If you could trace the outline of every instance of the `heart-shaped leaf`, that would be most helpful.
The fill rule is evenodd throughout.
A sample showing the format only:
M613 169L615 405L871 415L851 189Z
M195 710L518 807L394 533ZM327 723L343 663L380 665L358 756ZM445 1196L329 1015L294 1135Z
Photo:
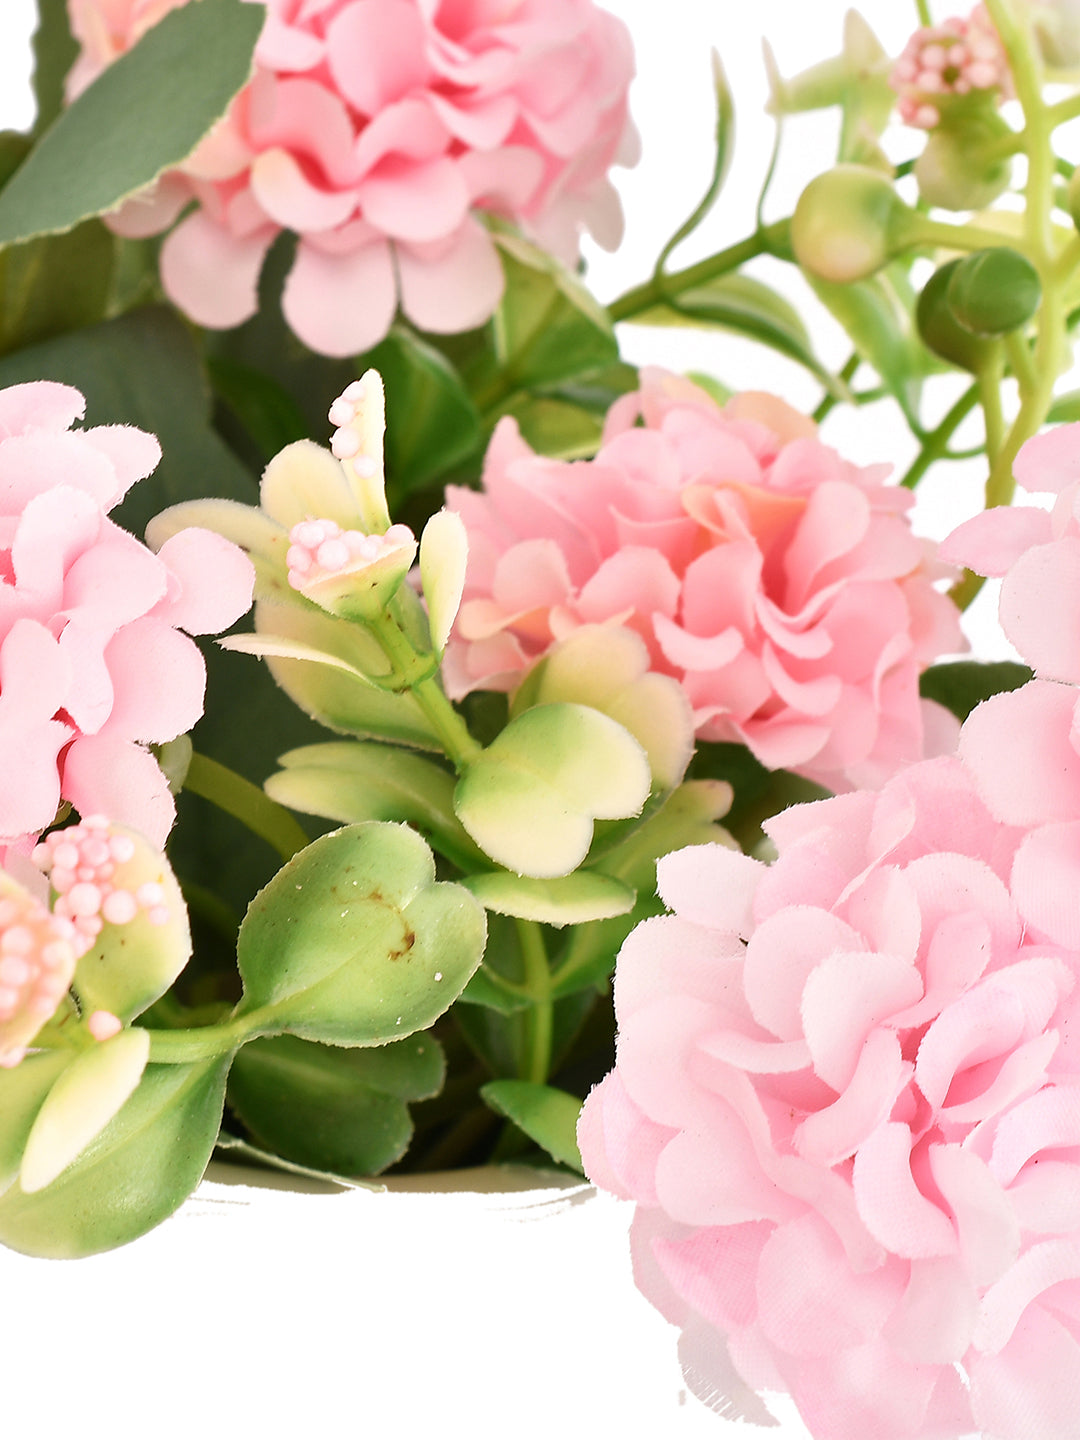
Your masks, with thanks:
M594 819L620 819L639 813L649 793L651 780L646 753L630 733L607 715L584 705L563 703L538 706L517 716L462 776L455 791L455 811L468 833L493 860L516 873L545 879L569 874L584 860L592 841Z
M433 856L424 841L407 826L371 822L350 826L320 837L286 864L252 902L238 936L237 957L246 992L237 1013L248 1015L263 1033L287 1033L342 1046L380 1045L429 1026L458 996L482 957L487 930L483 909L460 885L436 883Z

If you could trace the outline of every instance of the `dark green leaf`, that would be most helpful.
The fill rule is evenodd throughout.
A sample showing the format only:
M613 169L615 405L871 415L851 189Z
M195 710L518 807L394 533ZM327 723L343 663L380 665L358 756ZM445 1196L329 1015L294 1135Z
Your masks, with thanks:
M29 136L13 130L0 131L0 187L4 186L25 159L31 148L32 142Z
M1016 689L1025 684L1032 678L1032 671L1024 665L1010 661L989 662L959 661L934 666L924 671L920 679L920 694L943 705L963 722L976 705L996 694Z
M263 465L288 444L308 437L308 426L298 406L282 385L269 375L251 366L225 356L208 358L207 370L215 395L226 404L243 427L259 452L260 461Z
M394 500L450 471L481 444L482 437L479 416L456 371L439 352L398 326L382 342L365 356L365 367L372 366L381 373L386 391L386 462L388 493L393 514Z
M220 119L251 73L253 49L265 19L264 7L239 0L201 0L170 12L112 65L56 120L0 196L0 245L71 229L83 219L105 213L188 157L208 130Z
M810 781L786 771L766 769L745 746L733 743L714 743L699 741L688 771L689 777L727 781L733 788L734 798L730 811L724 816L723 825L745 851L750 853L763 839L762 822L790 805L824 797L828 792Z
M481 1087L480 1093L485 1102L498 1113L509 1119L559 1163L584 1173L576 1138L576 1129L582 1103L579 1098L550 1086L517 1079L499 1079Z
M288 1036L256 1040L239 1051L229 1080L228 1103L259 1144L304 1167L346 1175L375 1175L402 1157L414 1130L406 1103L436 1095L444 1082L445 1064L440 1045L426 1032L378 1049L350 1050L330 1048Z
M116 240L98 220L89 220L66 234L41 237L0 251L0 353L6 353L101 321L108 303Z
M63 108L65 79L78 53L78 45L72 34L69 22L67 0L38 0L38 25L33 37L34 65L33 85L37 107L35 133L40 134L51 124Z
M200 1181L218 1134L227 1074L232 1056L195 1064L150 1064L138 1087L110 1122L56 1180L41 1190L26 1196L16 1184L0 1200L0 1243L27 1254L55 1258L73 1258L115 1248L147 1232L175 1211Z

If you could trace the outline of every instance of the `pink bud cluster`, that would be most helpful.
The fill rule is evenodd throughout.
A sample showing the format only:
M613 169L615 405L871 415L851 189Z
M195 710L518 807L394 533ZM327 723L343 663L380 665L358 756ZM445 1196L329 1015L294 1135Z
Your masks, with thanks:
M164 925L171 919L162 886L154 881L144 882L132 890L116 883L116 869L133 858L136 846L131 836L111 831L106 817L92 816L73 826L52 833L34 848L32 860L48 878L57 896L53 914L71 925L83 942L81 954L93 943L105 924L126 925L142 911L152 925Z
M978 4L968 18L951 17L939 25L921 28L911 37L890 73L889 83L899 96L898 107L902 121L917 128L932 130L941 122L941 100L968 95L975 91L999 90L1004 98L1012 95L1011 80L1007 56L984 6Z
M329 575L339 574L351 568L362 568L375 563L394 550L415 544L414 536L408 526L395 523L384 535L370 535L354 530L345 531L331 519L308 519L294 526L290 532L290 546L286 556L289 584L298 590Z
M333 403L328 413L328 419L336 428L331 440L331 451L337 459L349 461L358 474L366 479L375 475L380 467L380 462L376 457L362 453L362 435L360 427L361 405L366 397L365 382L358 380L349 384L341 395Z
M0 896L0 1065L9 1068L19 1063L25 1054L27 1044L56 1009L71 982L77 961L88 945L71 920L53 913L27 892L15 889Z

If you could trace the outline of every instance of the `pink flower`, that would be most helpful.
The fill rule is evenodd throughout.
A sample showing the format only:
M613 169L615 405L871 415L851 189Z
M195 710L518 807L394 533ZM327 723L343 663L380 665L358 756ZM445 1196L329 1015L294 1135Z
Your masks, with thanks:
M817 440L814 424L771 396L743 395L722 410L691 382L647 369L641 392L618 401L609 415L602 449L593 461L565 465L533 454L509 419L497 427L486 459L482 494L450 486L447 503L467 524L470 550L465 595L447 653L445 680L454 698L479 688L512 690L534 662L579 625L626 625L644 637L656 669L680 679L693 707L699 738L745 743L766 766L792 768L832 788L878 783L899 766L956 740L954 728L918 699L918 673L938 654L964 648L953 603L932 588L939 570L927 544L913 537L904 514L912 499L906 491L882 484L888 466L858 469Z
M0 871L0 1065L8 1069L19 1063L39 1029L55 1012L71 984L77 961L89 946L85 938L79 934L71 920L51 913L44 903Z
M969 17L949 17L941 25L919 28L908 42L890 73L889 82L899 96L898 107L901 117L907 124L927 130L933 130L941 121L943 105L978 91L998 91L1003 99L1013 94L1008 58L984 5L975 6Z
M309 347L333 356L362 352L384 338L398 304L419 328L443 334L473 328L493 314L504 280L494 243L473 212L486 210L509 217L572 265L583 226L610 248L621 238L621 211L606 171L619 159L632 164L634 137L625 102L634 64L626 27L585 0L268 0L268 19L256 51L256 76L190 160L118 211L114 227L124 234L154 234L169 227L194 198L199 206L168 236L161 254L162 281L168 294L192 319L211 327L236 326L256 311L258 274L273 238L284 228L301 236L282 302L288 324ZM73 28L82 45L69 93L75 94L178 0L68 0Z
M1015 479L1030 492L1054 492L1057 497L1051 512L1031 506L999 507L982 512L958 527L944 542L941 553L952 562L967 565L981 575L1003 578L998 613L1007 638L1040 676L1080 684L1080 422L1056 427L1030 439L1021 449L1014 464Z
M789 1391L816 1440L951 1440L975 1430L1001 1440L1073 1440L1080 1403L1080 1041L1080 761L1069 735L1076 692L1040 682L982 705L963 730L962 755L915 764L876 793L862 791L791 809L766 824L779 853L771 867L718 846L687 848L659 862L659 892L673 914L643 922L623 946L614 981L619 1034L615 1069L587 1100L578 1132L587 1171L597 1183L637 1202L633 1236L637 1281L668 1318L682 1327L685 1360L741 1414L765 1417L758 1390ZM1071 755L1072 779L1055 792L1053 778L1061 755Z
M70 429L86 408L79 391L48 381L0 390L0 846L35 835L50 824L62 799L84 814L101 812L140 831L161 848L175 812L168 785L146 745L170 740L191 727L201 714L206 668L195 644L178 630L212 634L229 626L251 603L252 569L240 550L210 532L191 529L170 539L156 556L106 517L132 483L152 472L161 454L155 437L128 426Z

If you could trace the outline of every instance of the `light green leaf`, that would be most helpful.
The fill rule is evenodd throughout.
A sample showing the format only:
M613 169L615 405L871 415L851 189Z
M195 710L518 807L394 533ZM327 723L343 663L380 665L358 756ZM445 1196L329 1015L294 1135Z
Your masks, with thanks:
M0 1194L7 1190L18 1174L27 1140L35 1120L47 1096L56 1082L75 1057L71 1050L43 1051L26 1056L16 1067L0 1069Z
M72 229L83 219L107 212L189 156L251 75L253 49L265 19L264 7L237 0L202 0L170 12L112 65L57 119L10 183L0 193L0 245Z
M467 838L453 810L454 777L450 772L420 756L372 742L342 741L303 747L284 754L279 761L284 768L266 780L266 793L284 806L344 823L367 821L405 821L417 828L438 850L466 870L485 863L486 856Z
M577 1097L550 1086L516 1079L500 1079L481 1086L480 1095L493 1110L509 1119L558 1162L584 1174L581 1158L576 1139L576 1130L582 1103Z
M506 915L561 927L625 914L633 908L637 892L610 876L590 871L579 871L567 876L553 879L535 879L502 871L469 876L462 883L488 909Z
M260 1145L308 1169L345 1175L376 1175L406 1152L413 1130L407 1102L431 1097L440 1091L446 1071L441 1046L426 1032L379 1048L345 1049L326 1047L288 1035L257 1040L243 1047L236 1057L227 1090L229 1105Z
M545 879L571 873L585 858L592 840L594 818L621 818L641 812L652 781L644 750L628 731L600 711L576 704L549 704L530 709L515 718L459 780L455 794L455 811L468 833L495 862L519 874Z
M308 1039L345 1046L380 1045L428 1027L458 996L482 957L487 927L482 907L459 885L436 882L432 854L422 839L406 826L371 822L350 826L319 838L288 862L252 902L239 932L237 954L245 994L237 1013L252 1016L263 1034L288 1032Z
M602 417L584 406L569 400L554 396L518 394L501 411L515 419L526 442L538 453L560 460L571 460L592 457L600 447L603 428Z
M548 384L593 371L618 361L618 348L607 312L574 276L549 255L514 234L496 229L493 237L501 252L507 287L494 320L497 353L506 383L513 389Z
M1047 415L1047 424L1080 421L1080 389L1062 393L1055 398Z
M422 533L419 551L419 564L422 592L427 605L431 641L435 654L442 655L461 602L465 582L468 557L468 540L466 528L458 513L444 508L436 512L428 521Z
M912 316L900 301L885 273L851 283L836 283L823 280L806 271L806 278L821 301L844 328L862 358L872 365L889 391L897 400L910 424L919 429L918 406L921 378L926 372L925 353L917 343Z
M144 1028L126 1029L79 1055L63 1072L48 1093L34 1121L24 1151L19 1180L20 1189L28 1195L47 1187L76 1159L122 1107L138 1085L149 1055L150 1035Z
M53 1258L76 1258L123 1245L154 1228L184 1201L201 1179L220 1127L226 1077L232 1056L195 1064L148 1064L136 1091L74 1161L48 1187L28 1195L16 1184L0 1200L0 1243L27 1254Z

